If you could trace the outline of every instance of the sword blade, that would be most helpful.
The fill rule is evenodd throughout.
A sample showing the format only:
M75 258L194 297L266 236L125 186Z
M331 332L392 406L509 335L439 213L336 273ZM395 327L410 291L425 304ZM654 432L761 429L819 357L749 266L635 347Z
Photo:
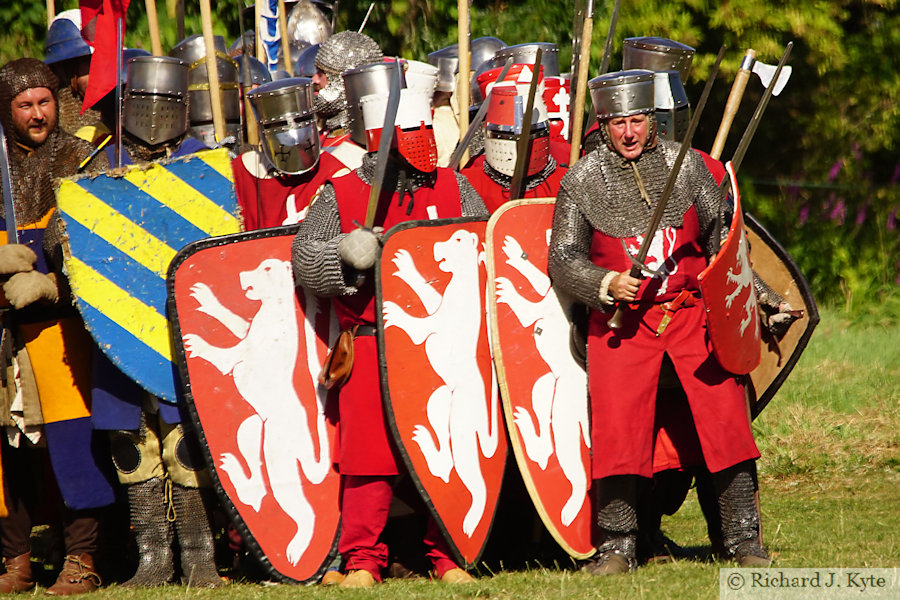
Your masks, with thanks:
M462 157L478 129L481 125L485 117L490 97L491 91L489 91L469 126L463 138L457 145L452 155L448 164L448 168L455 170L459 169ZM513 58L509 56L498 78L498 82L503 81L512 65Z
M1 123L0 125L0 179L2 179L2 184L3 202L5 215L7 238L7 243L18 243L18 237L15 213L11 185L11 175L9 164L5 131Z
M364 226L370 229L373 225L379 197L383 184L391 145L394 133L394 129L400 100L401 82L400 63L398 57L394 62L395 77L392 78L387 107L377 154L374 178L370 190L369 201Z

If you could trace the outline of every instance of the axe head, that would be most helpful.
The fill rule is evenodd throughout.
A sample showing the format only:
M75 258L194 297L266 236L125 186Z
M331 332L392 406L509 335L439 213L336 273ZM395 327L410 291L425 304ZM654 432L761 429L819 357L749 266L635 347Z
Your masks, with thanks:
M753 63L751 70L758 75L764 87L768 88L774 76L777 69L776 67L756 60ZM790 78L792 70L792 66L784 65L773 89L772 94L778 96Z

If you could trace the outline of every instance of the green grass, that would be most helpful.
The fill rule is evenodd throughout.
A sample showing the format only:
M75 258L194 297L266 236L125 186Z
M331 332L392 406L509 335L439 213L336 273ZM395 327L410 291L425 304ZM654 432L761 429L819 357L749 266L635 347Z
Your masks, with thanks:
M900 553L896 533L900 528L900 433L900 326L874 320L851 323L836 313L828 310L790 379L753 425L762 454L759 465L764 538L779 567L900 567ZM317 587L269 586L242 583L211 591L172 586L159 590L128 590L111 587L94 594L96 598L134 599L205 598L227 599L312 597L325 599L460 598L508 599L655 598L701 599L718 598L718 569L724 565L708 562L684 561L644 566L633 574L600 580L576 571L571 564L539 565L536 561L529 570L490 573L485 567L477 584L455 588L424 580L391 580L375 589L359 591ZM707 545L705 526L693 492L680 511L662 523L667 533L682 545L702 548Z

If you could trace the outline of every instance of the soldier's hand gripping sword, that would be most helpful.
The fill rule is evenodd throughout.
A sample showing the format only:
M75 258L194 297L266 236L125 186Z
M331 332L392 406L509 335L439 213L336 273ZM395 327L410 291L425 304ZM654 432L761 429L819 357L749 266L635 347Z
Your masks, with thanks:
M646 259L652 241L663 215L685 156L690 147L691 142L709 95L725 51L724 45L720 50L688 128L672 168L666 181L658 203L649 223L637 256L633 257L633 265L629 273L632 278L639 278L642 270L646 268L643 264ZM616 306L616 310L613 316L608 322L608 326L612 329L621 329L626 302L619 301Z

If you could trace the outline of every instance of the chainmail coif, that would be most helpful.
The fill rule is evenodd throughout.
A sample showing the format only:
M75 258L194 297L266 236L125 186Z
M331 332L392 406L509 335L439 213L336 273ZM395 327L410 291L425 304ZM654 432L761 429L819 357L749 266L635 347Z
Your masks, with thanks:
M328 84L317 93L314 104L317 115L326 119L326 126L329 131L349 127L349 116L346 109L346 97L343 79L340 74L349 69L364 65L381 62L383 58L383 52L377 43L367 35L350 31L343 31L332 36L322 43L316 55L315 66L328 76Z

